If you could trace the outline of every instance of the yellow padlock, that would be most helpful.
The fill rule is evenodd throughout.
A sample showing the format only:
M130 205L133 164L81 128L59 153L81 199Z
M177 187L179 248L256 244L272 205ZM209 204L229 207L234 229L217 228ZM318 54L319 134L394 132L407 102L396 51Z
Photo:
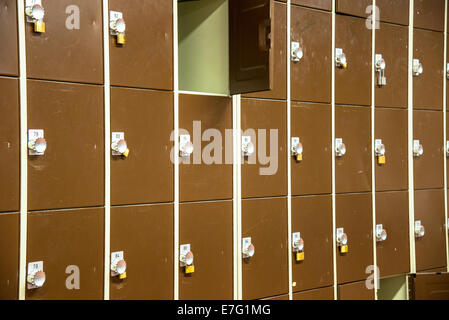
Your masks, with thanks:
M117 44L124 45L126 42L126 37L124 33L118 33L117 36Z
M194 265L189 265L191 266L186 266L185 269L185 273L187 274L191 274L195 272L195 268Z
M343 69L347 69L347 65L348 67L347 62L346 62L342 64Z
M340 247L340 252L343 253L347 253L348 251L348 245L343 245L341 246Z
M120 274L119 279L124 280L122 279L126 279L127 276L125 271L124 273Z
M303 158L302 154L297 154L296 157L296 161L298 161L298 162L303 160Z
M123 156L128 157L129 156L129 152L130 152L128 148L123 154Z
M378 164L382 164L381 165L386 163L386 157L384 156L379 156L378 159Z
M297 252L296 255L296 261L304 261L304 252Z
M34 26L34 31L37 33L45 33L45 22L41 21L35 21Z

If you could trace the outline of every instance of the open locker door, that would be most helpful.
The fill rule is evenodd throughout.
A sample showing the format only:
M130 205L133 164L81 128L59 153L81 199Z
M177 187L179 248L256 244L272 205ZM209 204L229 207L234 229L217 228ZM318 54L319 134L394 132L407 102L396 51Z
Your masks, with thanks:
M230 75L230 94L240 94L260 91L264 91L272 89L272 84L273 66L274 60L272 56L273 52L271 45L274 41L273 37L274 33L272 20L274 16L274 0L229 0L229 19Z

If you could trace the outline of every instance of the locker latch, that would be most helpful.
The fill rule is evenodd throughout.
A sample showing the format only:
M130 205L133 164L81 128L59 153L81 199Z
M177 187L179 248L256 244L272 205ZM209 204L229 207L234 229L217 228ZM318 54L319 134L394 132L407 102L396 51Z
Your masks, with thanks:
M449 139L446 143L446 156L449 157Z
M180 266L184 268L186 274L191 274L195 272L194 261L194 256L192 252L191 253L191 248L190 244L184 244L180 246Z
M382 224L378 224L377 226L376 224L376 241L379 242L385 241L387 238L387 231L384 229Z
M449 63L447 63L446 70L446 76L449 81Z
M303 57L303 50L299 42L292 42L291 45L291 60L294 62L299 62Z
M377 163L381 165L385 164L386 162L386 158L385 153L386 155L386 149L384 144L383 144L381 139L376 139L375 142L375 155L377 158Z
M27 288L30 289L34 289L39 288L43 286L46 280L46 276L44 271L43 270L43 261L36 261L38 262L34 262L28 263L27 276Z
M337 157L341 157L345 155L347 150L342 138L337 138L335 142L335 149L336 155Z
M298 162L303 160L303 146L301 142L299 137L292 137L292 147L291 145L292 152L292 156L295 157L296 161L298 161Z
M112 135L111 141L112 141L111 145L112 155L115 156L121 156L128 157L130 152L128 148L127 143L125 139L124 134L123 132L113 132Z
M29 23L33 23L34 25L34 32L39 33L45 33L45 23L43 20L45 15L45 11L42 5L42 4L41 0L26 0L25 9L25 13L27 18L27 22Z
M30 129L28 132L28 147L29 151L28 154L31 155L44 155L45 151L46 151L47 145L46 141L44 137L44 130L40 129Z
M119 251L117 252L112 252L111 255L111 276L114 277L119 277L119 279L124 279L127 277L126 272L127 265L125 260L124 259L124 255L123 251Z
M194 149L193 143L191 142L190 135L186 134L187 135L180 135L179 138L179 152L181 157L188 157L193 153Z
M422 63L420 63L419 59L413 59L413 74L414 76L418 76L422 74L423 72L423 67Z
M300 232L297 232L292 234L292 240L293 252L295 253L295 257L296 261L303 261L305 257L304 256L304 241L301 237Z
M251 141L251 137L249 136L243 136L242 139L242 152L243 156L247 157L253 154L255 150L254 144Z
M419 140L414 140L413 143L413 153L415 157L419 157L423 155L424 149L423 151L423 147Z
M124 19L123 18L123 14L122 12L110 11L110 34L117 37L116 38L117 44L122 45L126 44L126 37L125 33L126 29L126 24Z
M385 75L386 63L381 54L376 54L375 58L376 60L376 65L375 63L377 75L378 73L377 82L378 86L385 86L387 83L386 77Z
M346 69L348 65L346 56L341 48L336 48L336 66L339 68Z
M415 236L416 238L420 238L424 236L425 234L425 228L422 224L421 221L417 220L419 221L415 221L415 229L414 227L415 232Z
M253 257L255 253L255 247L252 243L252 241L251 237L247 237L242 239L242 254L244 259L247 259Z
M336 231L337 246L338 246L340 253L347 253L348 251L348 238L346 233L344 233L344 228L338 228Z

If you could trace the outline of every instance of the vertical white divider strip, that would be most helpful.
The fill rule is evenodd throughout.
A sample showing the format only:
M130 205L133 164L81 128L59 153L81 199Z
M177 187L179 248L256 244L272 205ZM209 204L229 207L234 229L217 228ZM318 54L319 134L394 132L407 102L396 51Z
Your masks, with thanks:
M20 86L20 242L19 265L19 293L18 291L19 300L25 300L26 284L26 270L27 248L27 177L27 155L28 151L27 146L27 82L26 55L25 22L24 11L25 13L24 0L17 0L17 4L19 44L19 68L20 76L19 80Z
M447 165L446 154L447 150L446 146L446 142L448 138L446 133L447 123L446 119L447 109L447 103L446 105L447 97L447 72L446 68L447 64L447 30L447 26L448 18L447 14L448 4L448 0L445 0L445 11L444 42L444 50L443 81L443 129L443 137L444 135L443 144L443 150L445 151L444 170L444 192L445 210L446 250L446 254L447 262L446 264L448 273L449 271L449 245L448 232L449 228L448 219L448 211L447 182Z
M236 205L237 209L236 213L237 227L237 239L237 253L236 251L237 259L237 300L243 300L242 285L242 205L241 182L241 167L242 163L241 146L242 131L241 130L241 95L234 96L235 102L235 114L236 124L234 128L236 131L236 135L235 133L236 140L234 148L235 154L234 153L237 170L236 175L237 180L234 182L237 186Z
M104 108L105 150L104 158L105 162L105 228L104 251L104 300L109 300L110 292L109 293L110 267L110 213L111 209L110 188L110 156L111 152L110 145L111 147L110 114L110 75L109 52L109 0L103 0L103 38L104 60Z
M240 299L239 294L239 283L240 278L239 271L239 255L238 253L239 233L239 165L238 161L239 153L237 148L238 144L239 135L238 133L240 129L238 119L238 99L236 95L232 96L233 120L233 299L236 300Z
M332 120L332 150L331 154L332 158L332 228L333 264L334 286L334 300L338 300L337 279L337 259L336 234L336 198L335 185L336 187L335 178L335 170L336 166L335 159L335 140L336 136L335 129L335 60L336 38L336 33L335 29L336 25L336 6L335 1L332 1L332 49L331 58L332 82L332 86L331 90L332 94L331 108Z

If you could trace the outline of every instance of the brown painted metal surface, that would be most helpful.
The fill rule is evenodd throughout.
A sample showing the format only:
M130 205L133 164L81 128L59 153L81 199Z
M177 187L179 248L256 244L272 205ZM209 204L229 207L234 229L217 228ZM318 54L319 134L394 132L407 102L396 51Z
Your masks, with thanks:
M413 77L413 105L414 109L422 109L443 110L443 88L444 62L444 33L424 30L414 29L414 59L419 59L423 66L423 74Z
M104 234L104 208L90 208L89 209L67 210L29 213L28 220L27 262L43 261L43 265L46 276L46 282L42 288L31 290L26 290L26 299L43 299L47 300L60 299L64 300L75 299L103 299ZM79 268L79 289L68 289L66 283L74 285L77 272L66 268L70 266L75 266Z
M377 242L377 262L379 269L380 277L390 276L408 273L410 268L409 252L409 212L408 191L402 191L400 192L380 192L376 193L376 224L382 224L387 233L387 239L381 242Z
M31 78L66 81L93 83L103 83L103 52L102 1L98 0L85 1L81 0L46 0L43 4L45 11L46 33L34 33L32 23L27 23L26 28L27 62L27 76ZM67 26L72 27L77 11L70 11L66 13L67 8L74 5L79 8L80 19L79 29L68 29Z
M333 287L327 287L325 288L315 289L301 292L293 293L293 300L334 300L334 291Z
M331 193L332 156L331 127L331 105L317 104L299 103L293 102L291 116L292 126L292 137L299 137L304 149L302 161L298 161L289 153L292 171L292 194L295 195Z
M385 75L387 82L387 86L377 86L378 74L376 71L375 80L375 106L390 107L408 108L408 28L404 26L398 26L381 22L380 29L376 30L376 54L381 54L386 63Z
M286 56L287 44L287 6L281 3L275 2L274 7L274 24L275 22L274 33L275 31L273 46L273 70L272 79L273 77L272 85L273 83L272 90L259 92L247 95L245 96L252 97L279 99L286 99L287 91L287 78L286 74L287 70L287 60Z
M424 152L422 156L418 157L414 157L414 189L437 188L443 188L444 182L444 161L443 138L443 116L441 112L418 110L420 111L414 111L414 139L419 140L423 147Z
M445 13L444 15L445 7L445 0L414 0L414 27L419 28L428 29L438 31L444 31L444 25Z
M299 5L303 6L308 7L330 11L332 10L332 0L291 0L292 4Z
M0 267L0 300L16 300L18 296L19 260L19 217L19 213L9 213L5 214L0 214L0 233L2 236L2 240L0 243L1 260Z
M337 252L337 280L339 284L361 280L367 278L365 271L368 266L373 265L373 244L372 239L373 235L372 218L372 202L371 193L365 193L363 194L357 194L337 195L336 200L336 228L343 228L348 237L348 245L349 249L348 253L344 254Z
M116 36L109 35L111 84L113 85L172 90L173 86L173 13L172 2L164 0L141 0L135 1L109 0L109 9L123 13L123 17L126 23L126 45L116 45Z
M343 285L338 285L338 300L375 300L375 294L373 289L368 289L364 280L359 282L351 283Z
M28 156L28 210L53 209L102 205L104 201L104 159L103 88L99 86L55 83L30 80L28 84L28 129L43 129L48 148L43 156Z
M286 128L286 102L264 100L246 99L242 99L241 106L241 127L243 132L243 136L251 136L251 140L255 147L254 155L242 158L242 198L287 195L287 171ZM271 163L264 163L264 157L272 157ZM276 141L278 149L274 144L270 143Z
M409 0L376 0L376 5L379 9L380 21L404 25L409 25Z
M287 198L272 198L270 199L262 199L246 200L242 201L242 238L251 237L255 248L255 252L254 256L248 259L243 259L242 264L242 281L243 299L256 299L280 295L288 293L288 254L290 254L287 241Z
M2 92L0 100L0 108L2 115L0 118L0 178L0 212L5 211L19 211L20 191L20 137L19 126L20 122L19 115L19 82L17 79L5 78L0 78L0 92Z
M346 154L341 157L336 157L336 193L359 192L371 191L371 119L370 109L365 107L358 107L336 106L336 138L342 138L347 149Z
M174 142L169 140L173 129L173 94L169 92L129 89L113 87L111 91L111 132L123 132L130 152L128 157L110 155L111 159L111 205L165 202L173 201L173 164L170 159L170 154Z
M444 210L444 190L419 190L415 191L415 221L420 220L425 229L425 236L415 240L416 260L416 271L422 271L446 266L446 242L445 238L447 233Z
M336 12L339 13L343 13L345 14L357 16L365 18L372 14L366 12L368 6L372 5L372 1L370 0L356 0L358 1L350 0L336 0Z
M181 204L180 209L180 232L179 237L180 245L186 244L190 244L194 259L195 272L192 274L186 274L184 268L180 267L179 272L179 292L181 300L196 300L200 299L215 300L228 300L233 298L233 228L232 201Z
M410 300L449 300L449 273L436 274L428 273L426 274L418 274L410 276L409 279Z
M375 113L375 139L381 139L386 149L386 164L378 164L376 156L375 162L376 186L376 191L383 191L404 190L408 190L408 117L407 110L392 109L376 108Z
M321 287L333 285L333 250L332 227L332 200L330 195L324 196L292 197L292 233L300 231L301 237L304 241L304 249L305 261L296 262L295 255L291 249L292 258L292 265L293 271L292 281L297 284L293 288L294 291L301 291Z
M0 5L0 39L2 39L2 48L0 51L0 74L17 76L19 73L18 41L17 18L17 0L3 0Z
M173 204L164 204L162 205L116 207L111 209L111 252L123 251L125 260L127 264L127 278L122 280L115 277L110 277L110 296L111 300L124 299L159 299L168 300L173 299L173 254L174 250L173 219Z
M371 37L371 30L366 28L365 19L355 17L336 15L336 48L341 48L346 55L348 63L347 69L337 68L334 61L332 66L336 69L335 78L336 104L367 105L371 105L371 48L372 44ZM351 0L350 2L355 3Z
M232 164L232 99L225 97L181 94L179 98L179 127L190 133L191 141L194 145L194 153L189 157L180 159L180 201L213 200L228 199L232 198L232 181L233 177ZM203 136L207 129L212 129L212 137ZM199 121L196 126L195 121ZM228 136L226 141L226 131Z
M282 301L289 300L289 295L282 295L280 296L272 297L264 299L260 299L262 300L277 301Z
M299 42L303 50L304 57L298 62L290 61L291 67L291 94L292 100L319 102L325 102L329 103L331 100L331 68L333 67L330 63L332 55L331 39L332 33L332 22L330 13L294 6L292 6L291 12L292 18L291 41Z

